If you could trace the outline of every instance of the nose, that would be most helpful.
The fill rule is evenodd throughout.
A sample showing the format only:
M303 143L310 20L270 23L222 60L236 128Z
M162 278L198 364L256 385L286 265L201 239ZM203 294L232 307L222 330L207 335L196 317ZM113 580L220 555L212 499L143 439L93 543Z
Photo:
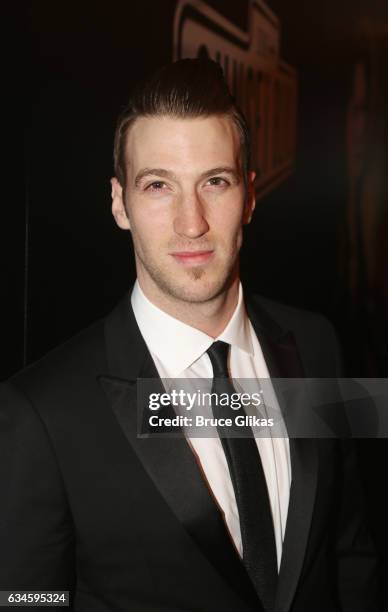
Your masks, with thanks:
M206 219L204 207L197 193L183 195L177 206L177 210L174 222L174 229L177 234L181 236L193 239L198 238L207 233L209 229L209 226Z

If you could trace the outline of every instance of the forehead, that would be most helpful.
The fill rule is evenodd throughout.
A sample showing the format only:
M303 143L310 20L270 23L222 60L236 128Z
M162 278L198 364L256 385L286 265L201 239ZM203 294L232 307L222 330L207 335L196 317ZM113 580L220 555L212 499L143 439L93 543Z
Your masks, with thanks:
M215 115L207 117L182 119L168 117L143 117L136 119L127 136L126 149L126 161L127 169L132 173L136 173L141 167L162 167L177 171L189 168L194 172L206 170L210 167L233 166L238 168L240 153L240 141L237 127L229 116Z

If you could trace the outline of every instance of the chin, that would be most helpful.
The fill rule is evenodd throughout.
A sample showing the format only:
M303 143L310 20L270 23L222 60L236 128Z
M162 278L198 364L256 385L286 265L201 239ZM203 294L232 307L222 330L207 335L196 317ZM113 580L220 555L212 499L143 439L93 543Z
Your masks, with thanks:
M180 301L190 303L203 303L212 300L225 291L230 284L230 277L223 275L217 278L209 279L202 269L203 275L199 274L199 269L191 271L192 275L190 279L186 279L180 283L178 278L171 282L165 283L163 289L172 297Z
M231 259L227 262L217 262L217 264L212 266L198 266L188 267L183 270L179 267L178 269L170 267L162 267L155 265L145 265L144 261L142 262L148 276L161 293L172 298L177 301L195 304L196 303L204 303L210 301L226 291L232 284L238 273L238 269L236 265L236 260Z

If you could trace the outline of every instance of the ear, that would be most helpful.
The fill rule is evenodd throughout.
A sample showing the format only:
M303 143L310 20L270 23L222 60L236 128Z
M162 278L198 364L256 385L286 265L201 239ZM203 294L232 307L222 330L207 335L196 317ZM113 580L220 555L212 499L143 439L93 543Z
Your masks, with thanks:
M256 204L256 197L254 185L256 174L254 171L248 171L247 190L243 218L243 224L249 224L251 220Z
M123 196L123 189L116 177L111 178L111 185L112 189L111 193L112 199L112 213L118 227L124 230L131 230L130 224L125 207Z

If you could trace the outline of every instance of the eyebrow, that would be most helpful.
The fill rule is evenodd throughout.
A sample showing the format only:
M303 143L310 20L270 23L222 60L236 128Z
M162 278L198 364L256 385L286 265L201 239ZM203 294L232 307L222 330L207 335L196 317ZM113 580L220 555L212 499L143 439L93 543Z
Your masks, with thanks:
M178 179L172 171L166 169L160 168L144 168L138 172L135 178L135 187L138 187L140 183L145 177L150 176L157 176L167 178L174 180ZM231 175L236 182L238 182L240 175L234 167L226 166L221 166L219 167L213 168L204 172L199 176L199 180L202 180L211 176L218 174L227 174Z

